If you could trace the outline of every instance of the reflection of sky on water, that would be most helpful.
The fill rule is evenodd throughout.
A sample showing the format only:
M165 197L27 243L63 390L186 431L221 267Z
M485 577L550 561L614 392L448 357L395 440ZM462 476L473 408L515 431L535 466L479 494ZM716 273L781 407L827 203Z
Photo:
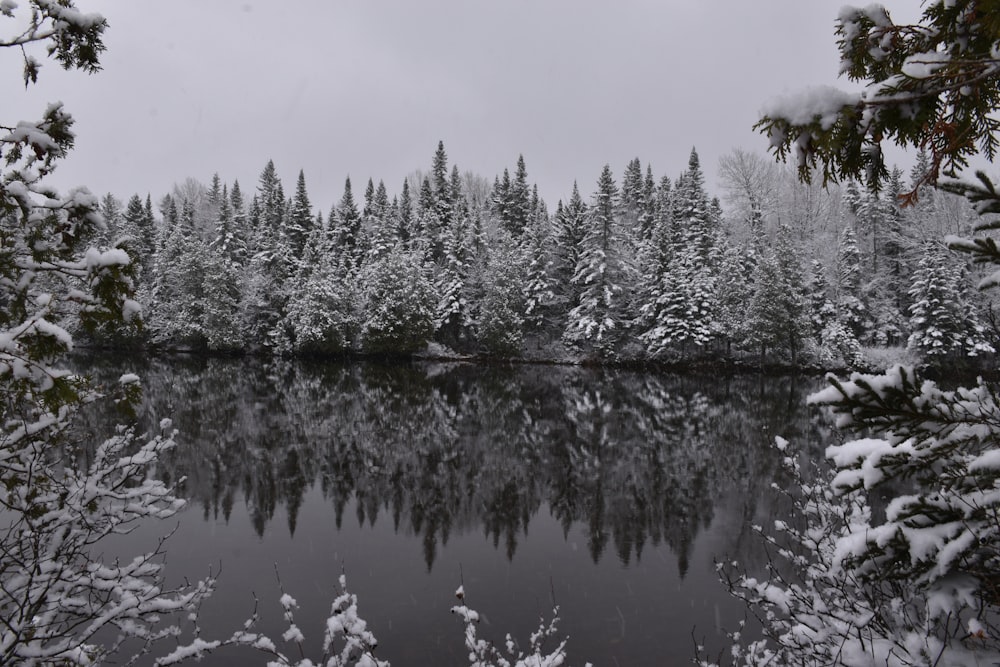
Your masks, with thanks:
M398 665L463 664L462 626L449 612L455 588L464 581L470 605L484 613L483 634L501 643L507 630L524 641L554 600L561 606L560 632L570 635L570 663L606 665L683 664L692 656L694 636L720 648L717 626L733 627L744 614L716 579L712 557L734 556L759 565L762 553L746 527L751 521L766 522L772 506L766 491L777 461L766 445L775 431L795 435L809 431L808 413L798 408L808 387L794 388L788 380L737 379L711 385L694 379L560 369L458 369L431 377L412 366L397 371L343 366L322 370L294 367L279 378L239 362L213 362L206 366L156 365L145 372L150 403L181 405L181 395L193 399L174 415L185 438L160 474L191 477L185 489L192 501L168 547L168 575L193 578L223 566L218 592L202 611L203 637L229 635L253 609L252 590L261 600L262 628L275 637L282 633L275 570L301 607L296 620L318 655L323 621L342 567L363 614L382 643L378 654ZM212 664L246 664L248 655L231 651L212 657ZM150 526L128 542L162 533L163 527Z

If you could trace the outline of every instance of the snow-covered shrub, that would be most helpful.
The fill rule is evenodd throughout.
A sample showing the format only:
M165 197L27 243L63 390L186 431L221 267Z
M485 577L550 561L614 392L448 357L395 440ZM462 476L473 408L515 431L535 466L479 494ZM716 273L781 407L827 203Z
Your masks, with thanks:
M179 647L156 661L156 667L178 664L193 659L200 659L224 647L241 646L252 648L268 657L267 666L275 667L389 667L390 663L376 658L374 652L378 642L358 613L357 596L347 590L346 577L342 574L339 579L339 593L332 603L330 613L324 624L323 654L316 662L305 657L305 635L296 623L294 613L298 606L296 600L282 589L282 594L279 601L287 628L281 636L286 644L292 645L300 657L296 659L283 653L272 638L253 631L259 617L256 612L244 623L243 627L226 640L204 640L197 636L194 641Z
M500 355L515 356L521 354L523 347L525 322L523 289L523 264L514 245L502 244L492 252L483 278L484 292L480 302L477 333L478 340L487 352Z
M530 635L527 653L521 648L510 634L505 635L503 651L493 643L479 637L478 630L481 614L467 606L464 586L460 586L455 593L461 603L452 607L451 611L463 620L465 627L465 645L469 652L468 656L470 667L558 667L564 664L566 657L566 638L557 644L551 651L546 652L544 646L547 640L556 636L558 619L558 606L554 606L552 619L547 623L541 618L537 630ZM586 667L590 667L590 663L586 663Z
M925 496L902 496L889 504L884 521L877 521L868 500L868 491L887 481L894 457L890 441L864 438L827 449L840 472L802 474L799 453L780 437L775 443L786 455L784 462L795 482L787 492L796 514L774 522L773 531L754 526L772 550L772 560L764 577L737 572L737 564L719 564L719 570L732 594L745 602L764 630L762 639L746 641L743 627L729 636L735 641L726 660L701 659L699 664L766 665L949 665L956 666L994 664L1000 657L1000 598L997 594L997 544L996 500L988 501L943 485ZM979 520L940 520L937 511L980 516ZM813 402L830 402L845 408L829 391L814 395ZM836 386L854 396L858 387ZM913 440L896 445L904 450L913 448ZM970 543L963 536L976 534ZM862 386L869 382L857 376Z
M357 324L354 310L355 286L332 270L316 270L292 295L288 304L288 325L291 330L292 350L297 353L314 354L335 354L347 351L350 347Z
M851 368L858 367L863 363L863 355L861 345L851 330L839 321L834 320L827 323L820 334L819 351L820 361L828 367L843 364Z
M423 348L433 335L436 300L431 282L427 276L418 253L409 253L399 245L363 267L358 280L360 311L365 316L360 326L360 343L365 352L377 354L410 354Z
M174 591L164 589L162 577L162 542L147 554L106 562L106 538L132 530L140 521L172 517L182 505L171 488L149 475L156 458L173 445L169 422L160 423L161 434L140 434L125 425L95 447L74 430L74 418L82 407L103 397L89 382L58 365L74 345L70 331L125 330L139 322L140 307L133 299L135 266L124 248L88 249L87 240L99 237L103 226L96 197L79 188L62 197L43 180L73 144L72 119L59 104L53 104L39 122L1 126L0 161L7 169L0 178L0 365L0 665L88 665L98 663L125 644L142 652L157 640L177 632L176 619L195 608L212 590L212 579ZM100 15L80 13L69 0L30 3L30 12L18 13L14 2L0 3L0 18L25 18L12 39L0 43L23 55L26 84L35 80L40 64L29 54L32 44L45 43L51 55L65 67L96 71L106 22ZM138 377L122 375L113 399L129 420L139 395Z

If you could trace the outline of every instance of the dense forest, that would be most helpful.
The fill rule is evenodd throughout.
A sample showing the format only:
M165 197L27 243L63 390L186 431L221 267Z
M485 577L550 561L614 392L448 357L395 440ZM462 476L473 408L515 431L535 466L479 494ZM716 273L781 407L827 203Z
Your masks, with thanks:
M886 347L911 350L911 358L937 362L992 353L999 342L990 304L977 290L973 268L954 259L941 241L945 234L967 234L975 216L965 199L921 185L931 162L921 151L908 178L897 168L879 193L853 182L826 188L804 183L766 158L735 149L718 166L724 204L711 195L695 149L677 177L658 176L637 158L627 164L619 185L610 166L605 166L588 197L574 182L571 196L551 211L530 182L523 157L493 180L450 166L443 142L438 144L429 171L411 174L392 197L383 182L369 179L359 202L348 177L341 198L325 216L312 205L302 171L289 197L272 161L267 162L252 193L215 175L208 186L188 177L157 201L134 194L126 203L109 194L100 201L107 229L99 244L124 247L136 259L137 294L145 309L141 341L158 347L285 354L412 354L435 344L440 352L563 360L650 360L672 362L713 359L739 359L788 365L861 366L883 360L873 350Z

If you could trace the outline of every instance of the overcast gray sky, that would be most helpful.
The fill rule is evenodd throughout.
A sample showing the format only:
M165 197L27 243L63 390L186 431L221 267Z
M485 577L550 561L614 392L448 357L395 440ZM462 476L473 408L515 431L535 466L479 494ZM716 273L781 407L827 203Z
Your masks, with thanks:
M551 207L567 197L575 178L588 197L605 162L618 177L633 156L672 178L684 169L691 146L696 146L714 192L718 157L736 146L763 152L767 141L750 129L766 99L807 85L838 84L834 21L844 0L607 0L600 2L577 0L287 0L264 2L229 0L78 0L80 10L101 12L110 22L101 74L64 73L47 60L36 87L19 88L21 64L15 52L0 53L4 118L37 119L48 101L62 100L77 120L78 146L56 175L59 187L84 183L97 194L152 194L155 200L188 175L207 183L215 171L228 183L237 178L248 195L267 159L273 159L290 195L299 169L304 169L312 202L326 214L349 174L358 196L368 178L384 179L391 196L411 171L428 168L439 138L444 141L450 163L491 178L524 154L529 176ZM887 3L896 21L918 18L918 1Z

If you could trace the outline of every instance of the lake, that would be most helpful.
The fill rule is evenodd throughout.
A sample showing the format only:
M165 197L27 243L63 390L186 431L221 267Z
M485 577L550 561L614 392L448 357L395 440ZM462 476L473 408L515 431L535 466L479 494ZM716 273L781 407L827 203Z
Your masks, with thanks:
M379 643L376 655L397 665L467 665L461 621L449 612L457 586L464 585L468 604L483 614L480 634L501 644L508 631L523 643L556 602L560 607L560 634L569 636L567 664L605 666L680 665L690 661L697 640L717 651L726 646L723 631L734 628L746 612L718 580L713 561L736 559L759 571L767 558L750 525L771 523L782 507L770 484L784 482L773 440L776 434L818 447L830 437L824 420L804 407L805 397L824 383L818 378L695 376L543 365L489 366L453 363L272 362L180 356L153 360L87 359L80 366L111 382L126 371L140 374L146 390L142 417L152 423L169 416L180 431L177 448L160 463L156 473L169 481L185 478L180 491L190 505L170 522L149 525L109 547L131 553L152 548L157 537L177 528L167 544L168 581L199 578L222 567L218 590L200 614L203 638L227 637L254 611L254 593L260 600L260 629L279 640L283 627L277 579L300 606L296 618L312 657L319 657L323 624L342 571ZM213 655L209 665L264 664L265 658L230 649ZM91 412L83 427L95 435L109 434L115 415Z

